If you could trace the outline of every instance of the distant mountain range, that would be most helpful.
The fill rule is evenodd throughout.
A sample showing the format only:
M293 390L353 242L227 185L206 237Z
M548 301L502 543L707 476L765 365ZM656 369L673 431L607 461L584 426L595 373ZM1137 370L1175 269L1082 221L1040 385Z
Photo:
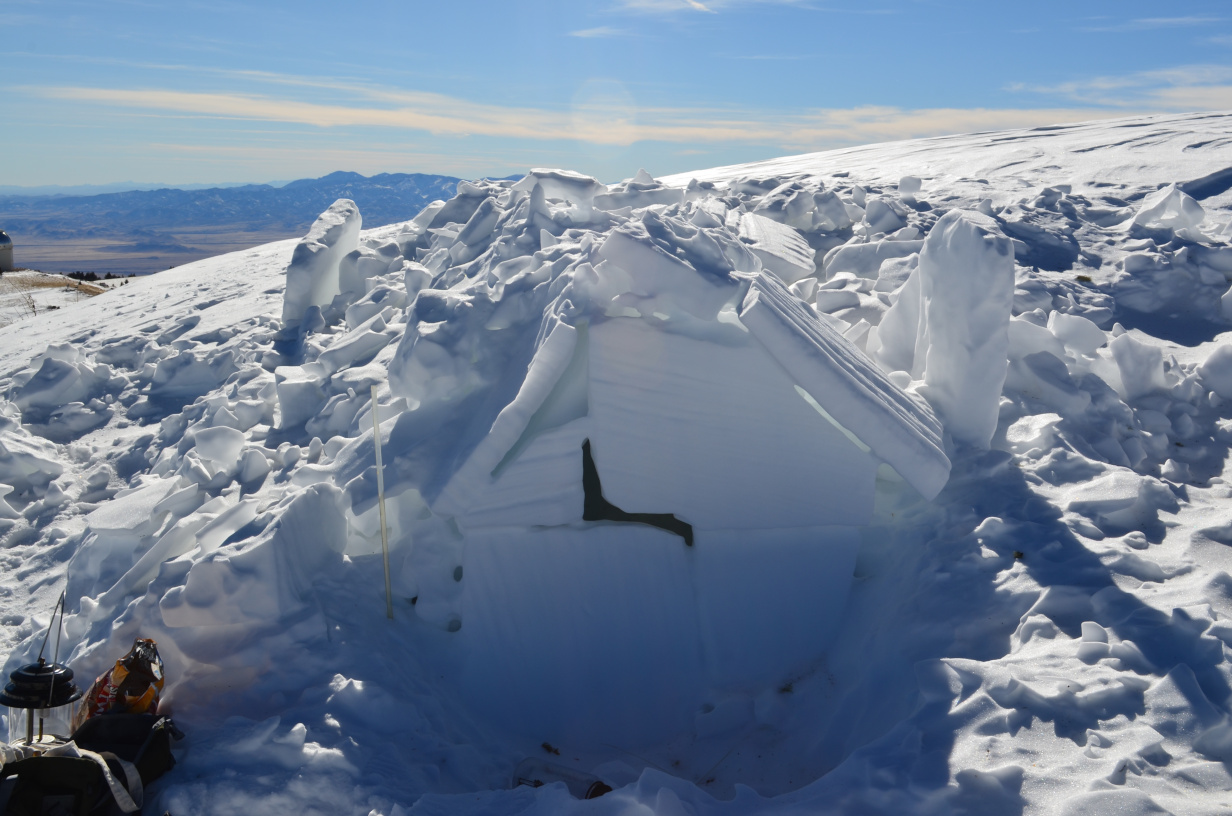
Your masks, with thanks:
M25 186L0 184L0 196L89 196L120 192L156 190L170 188L185 190L195 190L251 186L253 182L228 182L184 184L127 182L117 182L105 184L58 185ZM286 184L287 180L266 182L269 186L280 187Z
M351 198L359 205L366 228L412 218L426 203L438 198L450 198L456 191L457 178L424 174L380 174L370 177L351 172L334 172L321 178L292 181L279 188L265 184L194 190L170 189L120 192L86 196L0 195L0 222L9 233L69 238L92 236L111 231L158 230L244 223L251 231L307 229L317 215L339 198Z
M266 184L200 189L133 190L92 195L0 195L0 227L14 239L16 265L55 272L90 271L101 273L144 274L224 252L305 233L316 217L338 198L350 198L359 205L365 229L408 220L434 199L448 199L454 195L459 178L426 174L380 174L368 177L352 172L335 172L320 178L293 181L280 186Z

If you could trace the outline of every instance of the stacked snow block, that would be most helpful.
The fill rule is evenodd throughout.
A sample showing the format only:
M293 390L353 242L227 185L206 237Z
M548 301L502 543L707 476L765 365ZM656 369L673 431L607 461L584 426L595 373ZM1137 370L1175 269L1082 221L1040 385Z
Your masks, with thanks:
M310 349L297 365L277 367L280 428L320 425L343 408L335 378L374 359L385 361L397 428L386 442L388 492L416 491L435 517L450 520L458 534L465 579L453 619L463 653L462 686L474 701L512 724L573 742L603 739L635 744L683 730L706 688L772 684L818 658L839 625L862 527L871 520L879 466L886 465L929 499L949 477L941 424L925 401L902 392L873 361L787 288L818 276L814 244L823 233L851 229L855 213L830 191L779 181L753 195L701 185L666 187L644 173L611 188L574 172L535 170L518 182L461 183L456 199L432 204L398 234L358 244L348 226L359 221L351 202L340 201L322 216L292 257L284 309L284 332L293 323ZM354 449L333 469L359 515L373 505L369 448ZM877 199L869 204L877 229L906 227L902 205ZM607 514L586 513L585 464L595 469ZM312 332L343 324L346 333L312 358ZM628 705L650 706L656 715L632 720L613 714Z

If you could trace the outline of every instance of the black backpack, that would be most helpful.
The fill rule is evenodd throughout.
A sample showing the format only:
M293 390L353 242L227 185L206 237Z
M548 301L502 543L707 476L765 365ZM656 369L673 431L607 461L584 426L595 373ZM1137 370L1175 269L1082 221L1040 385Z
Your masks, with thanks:
M39 756L13 762L0 769L0 816L120 816L123 812L115 801L98 764L90 758ZM148 785L172 768L176 762L171 753L171 741L184 737L170 719L150 714L121 714L103 714L88 720L75 731L71 738L79 748L101 754L116 780L124 784L127 776L119 759L136 767L143 786Z

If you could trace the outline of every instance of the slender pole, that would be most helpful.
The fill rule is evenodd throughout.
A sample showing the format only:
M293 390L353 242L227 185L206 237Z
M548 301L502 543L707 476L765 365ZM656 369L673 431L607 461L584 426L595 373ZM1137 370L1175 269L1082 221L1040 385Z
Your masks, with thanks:
M377 387L374 383L371 387L371 408L374 430L374 442L382 547L385 580L387 616L391 621L394 617L393 611L391 582L389 563L389 554L384 493L381 434L377 411Z

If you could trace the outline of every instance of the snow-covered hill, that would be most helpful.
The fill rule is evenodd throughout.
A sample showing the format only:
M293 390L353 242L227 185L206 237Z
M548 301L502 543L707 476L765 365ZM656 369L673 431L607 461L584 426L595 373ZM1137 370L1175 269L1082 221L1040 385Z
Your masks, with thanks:
M1232 805L1232 476L1224 477L1232 423L1232 141L1232 114L1190 114L886 144L607 186L571 173L537 170L519 182L469 183L410 222L362 232L354 205L335 204L306 237L183 266L0 331L0 540L8 569L0 593L6 672L33 656L61 589L69 601L61 654L83 679L101 672L139 636L155 637L167 663L166 706L188 733L180 766L150 791L149 812L196 813L1218 813ZM598 800L576 801L563 785L509 787L526 757L596 776L616 789ZM377 386L389 507L394 620L385 618L370 387Z

